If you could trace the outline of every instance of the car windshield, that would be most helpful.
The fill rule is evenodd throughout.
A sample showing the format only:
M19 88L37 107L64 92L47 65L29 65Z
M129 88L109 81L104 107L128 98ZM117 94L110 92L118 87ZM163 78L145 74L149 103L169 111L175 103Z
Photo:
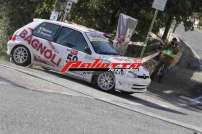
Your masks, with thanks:
M86 33L96 53L100 54L109 55L119 55L119 53L115 50L117 49L113 48L112 43L102 34L104 33L98 32L90 32Z

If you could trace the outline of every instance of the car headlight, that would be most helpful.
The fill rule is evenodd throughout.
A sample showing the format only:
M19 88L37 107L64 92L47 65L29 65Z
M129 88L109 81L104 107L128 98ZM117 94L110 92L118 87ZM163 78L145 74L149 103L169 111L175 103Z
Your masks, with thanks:
M132 71L128 71L128 77L135 78L137 78L138 77L136 73Z

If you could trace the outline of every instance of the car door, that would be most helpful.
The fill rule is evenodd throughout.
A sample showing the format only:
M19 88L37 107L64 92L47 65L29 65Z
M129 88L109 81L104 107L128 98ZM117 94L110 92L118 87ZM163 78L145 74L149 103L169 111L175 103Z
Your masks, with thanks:
M85 38L82 33L73 29L66 27L62 27L62 28L56 40L57 45L59 45L64 49L62 50L64 53L63 58L64 58L66 62L73 61L79 61L77 60L84 62L90 62L93 60L93 56L91 55L91 51L89 46ZM83 79L88 81L90 78L89 72L81 71L68 71L68 74L74 76L74 77Z
M63 50L60 46L56 45L55 45L54 41L58 32L59 32L61 28L62 27L56 24L46 22L42 22L38 27L33 30L32 36L30 39L31 45L33 48L33 52L34 62L42 66L48 67L52 69L58 70L62 67L64 63L63 56Z

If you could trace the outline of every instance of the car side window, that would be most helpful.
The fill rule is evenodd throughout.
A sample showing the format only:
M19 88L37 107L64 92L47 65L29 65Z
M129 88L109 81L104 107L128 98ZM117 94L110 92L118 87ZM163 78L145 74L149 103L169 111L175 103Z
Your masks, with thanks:
M36 28L33 32L33 35L47 40L52 41L53 41L56 34L60 27L60 26L55 24L49 23L45 23L47 22L43 23Z
M79 51L85 52L85 50L88 46L88 45L82 33L66 27L63 27L56 41L56 43L60 44L67 47L73 48Z

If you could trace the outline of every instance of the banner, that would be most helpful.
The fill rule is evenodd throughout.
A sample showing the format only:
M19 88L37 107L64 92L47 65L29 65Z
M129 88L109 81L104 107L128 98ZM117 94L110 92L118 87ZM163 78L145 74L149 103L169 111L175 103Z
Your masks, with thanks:
M52 20L57 21L59 16L59 12L55 11L52 11L50 18L50 20Z
M118 23L116 36L115 38L114 47L119 50L119 52L123 55L124 55L129 43L132 36L138 23L139 22L135 19L131 17L121 13L119 17Z

